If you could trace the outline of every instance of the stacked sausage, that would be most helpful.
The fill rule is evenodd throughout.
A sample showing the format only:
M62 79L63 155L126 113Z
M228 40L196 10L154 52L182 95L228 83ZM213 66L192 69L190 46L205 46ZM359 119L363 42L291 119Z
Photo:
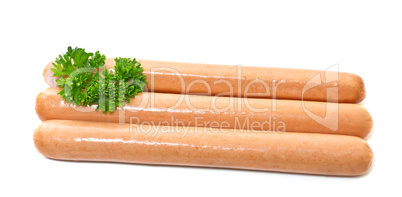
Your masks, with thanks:
M369 169L373 158L373 154L367 143L362 139L368 135L372 127L372 118L365 108L355 103L362 101L365 96L364 84L359 76L347 73L294 69L230 66L140 60L148 82L148 92L140 93L123 107L112 113L103 113L95 110L96 106L79 107L66 103L57 92L61 90L55 86L55 79L51 70L52 62L47 65L44 71L45 81L52 87L38 94L36 101L36 112L43 123L35 130L34 137L35 146L45 157L64 160L121 162L134 163L196 166L258 170L330 175L351 176L363 174ZM113 70L115 60L107 58L105 67Z

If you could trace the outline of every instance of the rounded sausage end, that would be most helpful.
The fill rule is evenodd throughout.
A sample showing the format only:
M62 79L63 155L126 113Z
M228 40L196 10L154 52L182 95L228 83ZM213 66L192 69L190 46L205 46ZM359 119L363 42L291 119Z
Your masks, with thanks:
M40 153L46 157L46 154L44 140L44 134L42 129L43 129L44 124L42 122L35 130L33 136L33 141L35 146L39 153Z
M35 106L35 110L38 116L41 121L45 121L47 119L46 112L46 107L45 103L46 99L46 90L39 93L36 98Z
M341 95L345 98L339 102L353 103L359 103L363 101L365 99L366 95L365 85L363 79L358 75L354 74L346 73L343 80L344 82L344 86L348 88L344 88L339 91L346 91L344 95ZM342 94L341 92L339 93Z
M54 74L52 70L50 69L55 67L53 65L53 63L56 61L52 60L54 61L50 61L46 66L43 72L43 76L46 83L51 87L57 87L57 85L56 81L57 77L53 77L53 73Z
M374 159L374 155L372 150L366 141L362 140L363 142L360 148L361 148L360 161L359 170L355 175L357 176L365 174L369 171L373 163Z

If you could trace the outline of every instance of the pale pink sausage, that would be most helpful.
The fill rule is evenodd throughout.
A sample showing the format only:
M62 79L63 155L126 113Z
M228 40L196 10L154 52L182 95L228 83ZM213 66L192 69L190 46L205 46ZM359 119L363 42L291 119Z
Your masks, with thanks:
M138 60L144 69L143 73L146 75L148 83L147 90L162 93L181 93L200 94L214 96L214 95L256 98L271 98L297 100L323 101L347 103L360 103L365 97L365 90L362 78L355 74L339 72L297 69L239 66L233 65L221 65L159 61L147 60ZM52 87L57 87L53 73L51 70L53 61L45 67L43 74L46 82ZM114 69L115 62L113 58L107 58L105 66L108 69Z
M273 133L257 134L249 131L217 130L208 130L204 131L200 128L188 127L136 127L135 125L112 123L57 120L43 122L34 132L34 143L39 152L48 158L63 160L82 161L95 161L152 164L192 166L243 169L327 175L352 176L361 175L369 169L374 155L366 142L360 138L349 136L318 134L286 133ZM165 131L154 134L158 130Z
M121 109L111 113L103 113L95 110L96 106L86 107L78 107L65 103L57 92L61 90L57 88L49 88L38 95L36 99L36 112L41 120L63 119L72 120L80 120L110 122L119 122L164 125L178 126L187 125L192 126L265 131L298 132L336 134L357 136L363 138L367 136L371 130L373 123L372 119L368 111L360 105L356 104L333 103L289 100L251 99L227 97L198 96L192 95L154 93L146 92L139 94Z

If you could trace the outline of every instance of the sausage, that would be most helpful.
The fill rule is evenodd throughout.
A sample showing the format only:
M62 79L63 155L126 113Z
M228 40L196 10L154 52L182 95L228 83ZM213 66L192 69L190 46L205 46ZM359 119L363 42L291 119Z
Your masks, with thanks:
M50 88L40 93L36 98L36 111L41 121L58 119L67 120L83 120L90 121L130 123L157 125L184 126L209 127L227 129L252 130L258 132L270 131L318 133L348 135L364 138L369 134L373 124L372 118L366 109L359 104L331 103L307 101L241 98L175 94L157 93L144 92L137 95L126 105L112 113L103 113L99 111L95 111L96 105L85 107L79 107L65 103L57 92L61 90L57 88Z
M214 130L201 131L194 127L164 127L138 126L127 124L91 122L84 121L50 120L42 123L35 131L33 137L35 146L41 154L48 158L61 160L117 162L147 164L211 167L299 173L329 175L352 176L363 174L369 169L373 159L373 154L367 143L363 139L352 136L294 133L249 133L245 131L221 130ZM150 134L158 130L165 130L154 136Z
M341 72L295 69L278 68L256 67L229 65L221 65L171 62L146 60L138 60L144 69L143 73L146 75L148 83L147 87L148 91L163 93L179 93L227 96L255 98L271 98L297 100L324 101L330 102L353 103L360 103L365 97L365 88L362 78L357 75ZM53 73L51 70L53 61L45 67L43 74L46 82L52 87L57 87ZM110 70L114 68L115 62L113 58L106 58L105 67Z

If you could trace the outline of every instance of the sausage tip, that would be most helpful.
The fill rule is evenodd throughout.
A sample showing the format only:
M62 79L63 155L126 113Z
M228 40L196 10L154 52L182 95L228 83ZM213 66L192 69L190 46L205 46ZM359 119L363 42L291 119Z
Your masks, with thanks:
M50 61L46 66L43 72L43 76L46 83L51 87L57 87L56 81L54 81L58 78L57 77L53 77L53 71L50 69L54 67L53 66L54 60L52 61Z
M41 123L35 130L33 134L33 139L34 145L38 151L40 153L45 156L45 152L43 150L43 135L42 131L43 123Z

